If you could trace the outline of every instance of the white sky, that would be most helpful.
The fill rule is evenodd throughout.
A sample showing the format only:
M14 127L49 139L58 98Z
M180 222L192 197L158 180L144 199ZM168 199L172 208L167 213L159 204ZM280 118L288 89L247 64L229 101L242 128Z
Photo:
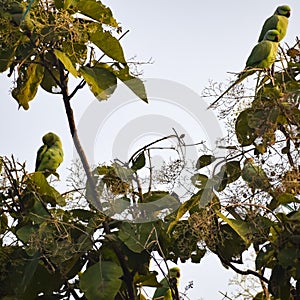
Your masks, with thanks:
M285 2L274 0L253 0L249 1L231 0L189 1L185 2L174 0L154 0L150 1L130 0L107 0L103 2L111 8L115 17L121 24L124 30L131 30L121 41L127 59L136 56L137 61L148 61L151 57L155 64L143 66L144 78L161 78L171 80L184 85L200 94L204 87L208 85L208 80L225 81L228 76L227 72L237 72L243 69L246 60L257 40L264 20L272 14L278 5L287 4L291 6L292 10L287 36L280 44L286 43L293 45L300 28L300 2L295 0L289 0ZM29 172L34 170L36 152L41 143L41 138L47 131L52 131L58 134L62 139L66 156L65 161L60 168L60 172L68 167L73 155L72 141L69 132L62 101L59 97L47 94L43 91L39 91L36 99L31 102L29 111L19 110L16 101L8 94L12 86L11 81L6 75L1 75L0 80L1 113L0 150L0 155L9 155L14 154L21 162L26 161ZM201 263L182 267L181 290L189 281L194 280L194 289L189 292L190 299L222 299L223 297L218 291L226 292L228 279L233 273L227 271L213 255L209 255ZM86 88L74 99L73 105L77 121L93 99L92 94ZM66 175L62 174L63 181Z

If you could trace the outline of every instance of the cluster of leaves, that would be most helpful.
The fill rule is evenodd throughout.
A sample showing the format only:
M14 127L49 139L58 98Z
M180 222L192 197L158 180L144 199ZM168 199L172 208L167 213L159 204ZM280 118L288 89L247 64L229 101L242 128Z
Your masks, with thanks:
M176 261L176 254L171 253L172 239L166 235L166 224L160 220L153 222L138 224L122 222L107 218L104 214L90 205L85 208L67 204L72 197L71 193L62 195L47 182L42 172L26 173L24 165L3 157L1 161L2 168L0 198L0 259L1 263L0 290L0 298L11 299L69 299L73 297L78 300L81 294L85 295L80 299L129 299L127 288L124 282L124 274L117 256L111 246L112 241L117 244L119 250L127 256L126 266L129 270L136 297L144 299L141 293L141 288L145 286L155 287L160 286L156 279L157 272L149 271L149 266L153 251L160 251L160 255ZM104 233L104 224L108 224L111 231L109 235ZM168 247L171 252L165 252Z
M28 2L13 0L1 0L0 11L0 36L1 40L0 49L0 73L9 69L9 77L14 71L17 79L12 94L20 106L27 110L30 102L35 96L39 86L49 93L58 94L65 94L69 74L82 80L74 92L67 96L70 100L78 88L87 83L95 96L100 100L105 100L114 92L118 78L122 81L139 96L142 100L147 101L146 93L142 82L136 77L131 74L119 41L112 33L120 34L121 28L113 16L111 10L100 2L95 0L81 1L34 1L29 10ZM112 61L107 63L103 63L95 57L100 52Z
M192 181L199 190L191 199L182 204L178 210L175 221L171 222L168 229L171 233L188 222L191 242L198 235L196 241L204 243L203 249L208 249L216 254L224 265L243 275L251 274L257 276L261 280L264 291L257 294L254 299L298 299L300 294L299 267L299 228L300 224L298 208L299 198L299 139L300 135L299 82L299 63L300 57L299 42L287 51L281 61L281 68L271 76L263 76L257 87L251 105L239 113L235 122L236 146L229 145L228 157L225 162L211 155L204 154L197 160L196 168L201 171L207 166L213 166L212 176L208 176L203 172L198 172L192 176ZM245 184L243 174L242 160L251 156L263 165L257 166L256 170L267 169L269 177L264 178L268 184L259 183L262 174L268 174L263 171L259 171L251 183L247 182L251 190L244 190L240 187ZM251 245L256 252L255 270L245 270L237 268L235 264L243 264L242 255ZM188 220L180 219L188 212ZM232 192L239 188L241 192ZM265 283L269 288L264 288ZM231 192L234 197L230 198Z
M284 54L280 69L271 76L264 76L259 82L251 105L238 114L235 124L236 145L228 147L229 153L226 161L204 153L196 163L196 172L190 179L197 191L182 204L176 196L167 191L153 189L152 177L146 191L140 181L140 176L152 163L149 153L150 145L141 149L125 164L115 163L110 166L100 166L89 172L77 138L70 102L73 96L87 83L95 96L100 100L108 99L115 90L118 79L124 82L138 97L148 102L143 82L131 73L117 36L122 30L109 9L97 0L34 1L30 7L26 1L0 0L0 72L15 73L16 81L11 94L26 111L40 87L50 94L61 94L65 104L70 127L88 179L85 188L85 196L89 204L86 208L69 206L65 194L61 194L49 184L41 172L26 174L25 166L1 157L2 175L0 189L0 297L8 299L117 299L145 299L141 291L144 286L157 287L156 273L148 270L155 251L165 260L199 263L207 251L215 253L224 265L241 274L257 276L268 288L256 295L255 299L270 299L268 292L275 299L296 299L300 297L300 257L299 253L300 221L298 207L300 188L298 158L300 124L299 93L300 52L298 43ZM239 189L244 183L242 160L251 155L260 161L265 169L271 168L268 185L249 184L250 189ZM243 263L243 254L252 245L256 253L255 270L242 270L235 266ZM81 81L71 93L68 87L69 74ZM211 177L203 170L213 167ZM124 219L141 223L123 222ZM229 198L235 193L238 199ZM108 56L108 62L101 61Z

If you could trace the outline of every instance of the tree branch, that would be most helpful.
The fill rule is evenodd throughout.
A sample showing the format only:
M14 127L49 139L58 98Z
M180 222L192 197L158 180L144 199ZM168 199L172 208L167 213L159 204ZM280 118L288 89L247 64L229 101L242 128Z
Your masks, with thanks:
M70 103L70 98L68 93L67 78L65 77L64 70L63 66L58 62L60 66L59 68L60 72L60 78L62 89L63 100L68 121L70 132L72 136L74 144L79 156L84 169L85 173L87 177L87 181L92 194L92 200L96 203L98 203L98 207L102 210L102 207L98 195L96 185L91 172L88 162L87 158L80 142L75 122L73 110ZM133 277L126 265L126 259L124 254L120 249L115 241L111 240L110 242L113 249L115 253L118 258L119 262L124 274L123 279L127 286L128 295L130 300L135 300L135 293L133 281ZM108 222L104 220L103 225L104 231L107 235L111 233Z

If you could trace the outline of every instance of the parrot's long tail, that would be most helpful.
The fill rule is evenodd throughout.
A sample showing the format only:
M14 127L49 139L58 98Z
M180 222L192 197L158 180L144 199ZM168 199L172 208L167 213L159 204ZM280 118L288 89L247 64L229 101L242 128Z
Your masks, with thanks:
M250 75L251 75L257 71L261 71L263 69L259 68L246 68L239 74L237 80L236 80L220 95L214 102L209 105L207 109L209 109L213 107L222 97L226 94L236 85L240 83L246 78Z
M241 82L244 78L243 79L239 78L225 90L214 102L209 105L207 109L209 109L213 107L222 97L230 91L233 87Z

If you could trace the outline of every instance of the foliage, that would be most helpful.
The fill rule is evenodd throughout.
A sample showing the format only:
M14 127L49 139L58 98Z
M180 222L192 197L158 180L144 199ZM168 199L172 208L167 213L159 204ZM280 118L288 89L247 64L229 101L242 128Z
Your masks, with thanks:
M27 110L39 87L49 93L62 95L71 133L86 176L83 183L74 185L73 190L60 194L41 172L27 173L25 165L6 157L0 158L0 296L4 299L145 299L143 287L159 287L155 272L149 270L150 259L156 261L155 252L166 261L199 263L208 251L218 256L224 267L233 269L237 274L257 276L263 289L252 299L300 299L300 218L298 207L300 188L298 158L300 121L299 92L300 51L298 42L280 56L281 62L272 75L262 75L247 107L238 112L226 159L217 157L210 153L203 153L195 163L195 170L190 179L191 186L184 202L166 188L154 188L155 177L151 169L152 145L174 137L180 146L175 150L179 157L156 179L161 184L176 183L185 165L182 137L175 134L146 145L133 154L129 161L123 163L116 161L110 165L100 165L90 170L78 137L70 100L86 83L98 100L106 100L114 93L119 79L123 81L140 99L147 102L146 92L142 81L132 74L117 36L122 32L110 9L97 0L35 1L29 9L27 2L12 0L0 0L0 70L16 77L12 93L19 106ZM242 161L252 156L263 175L269 178L268 184L255 185L244 182ZM243 269L243 254L252 247L255 252L255 269ZM80 81L73 91L69 91L69 78ZM146 186L141 183L145 172L149 173L150 183ZM103 57L109 60L103 63Z
M26 110L29 108L29 102L34 99L39 87L52 94L64 94L70 73L76 78L83 79L89 86L94 95L100 100L106 100L115 89L118 79L126 83L142 100L147 101L146 93L141 80L131 74L125 59L123 51L119 41L113 33L117 34L121 32L121 28L113 16L111 10L100 2L95 0L83 1L34 1L29 11L26 10L27 2L15 0L1 0L0 14L1 18L0 34L1 38L0 71L3 72L9 69L9 75L13 74L18 78L11 93L20 106ZM112 61L102 64L95 56L101 52ZM68 97L69 101L75 93L70 93ZM82 88L80 83L76 89Z

